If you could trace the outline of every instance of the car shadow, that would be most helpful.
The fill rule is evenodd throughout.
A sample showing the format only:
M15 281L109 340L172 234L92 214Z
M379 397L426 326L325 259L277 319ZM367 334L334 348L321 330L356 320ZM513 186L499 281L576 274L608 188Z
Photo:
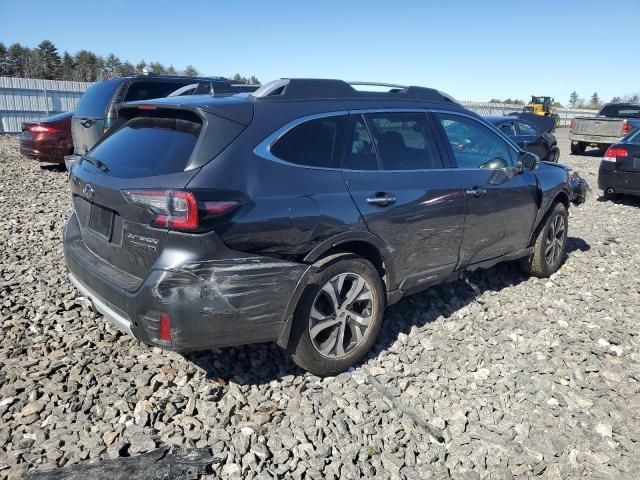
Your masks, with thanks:
M41 164L40 167L43 170L55 172L66 172L67 170L64 164Z
M603 152L602 152L597 148L592 148L587 150L582 154L578 155L574 154L571 154L571 157L592 157L602 158L603 156Z
M361 363L356 368L377 357L383 352L391 347L401 334L409 334L415 326L420 331L439 318L447 319L488 291L496 293L530 279L515 261L499 264L489 269L469 273L465 279L432 287L422 292L405 297L398 303L389 307L385 313L384 322L374 346ZM183 354L185 359L205 371L206 378L224 387L230 382L242 385L264 385L287 376L302 376L305 372L293 363L288 353L279 348L275 343L264 343L235 347L228 347L205 351ZM568 237L566 253L567 257L576 251L584 252L590 250L590 245L582 238Z
M596 201L603 202L609 202L629 206L636 207L640 207L640 196L628 195L622 194L618 194L614 196L601 195Z

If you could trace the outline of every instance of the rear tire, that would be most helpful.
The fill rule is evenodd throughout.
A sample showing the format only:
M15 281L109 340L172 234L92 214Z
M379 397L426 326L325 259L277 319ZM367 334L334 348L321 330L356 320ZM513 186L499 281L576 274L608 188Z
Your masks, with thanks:
M571 142L571 153L574 155L583 155L586 149L586 144L582 142Z
M299 367L319 376L337 374L362 360L374 343L382 323L385 305L385 289L379 273L369 261L352 254L342 254L322 266L318 272L314 274L300 299L294 315L291 340L292 358Z
M556 163L558 163L560 156L560 151L558 147L557 146L553 146L550 150L548 156L548 161Z
M568 230L568 213L564 204L560 203L556 203L547 216L543 227L539 232L535 242L532 254L527 258L522 260L521 265L524 271L530 275L541 278L546 278L550 276L558 270L562 264L565 256L566 242Z

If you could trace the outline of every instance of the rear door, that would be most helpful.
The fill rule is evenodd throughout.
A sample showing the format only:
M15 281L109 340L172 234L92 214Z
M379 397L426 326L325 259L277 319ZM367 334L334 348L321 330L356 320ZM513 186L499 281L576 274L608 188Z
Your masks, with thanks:
M443 159L436 143L430 119L425 112L385 112L353 113L350 117L343 171L350 192L370 231L382 238L394 253L396 276L401 289L408 290L434 282L448 275L457 266L464 221L464 195L459 176Z
M102 136L107 125L106 120L109 107L116 92L123 85L124 79L113 79L96 83L88 88L88 89L82 96L74 112L71 128L75 154L82 155L92 148L95 144Z
M538 156L542 159L547 158L547 145L542 136L542 132L528 122L520 121L516 122L517 136L515 140L522 148Z
M537 180L531 171L516 173L515 165L517 150L495 132L479 120L468 115L442 112L436 114L440 131L450 148L449 153L456 164L464 186L466 201L466 218L460 255L462 264L467 265L491 259L526 248L538 212L537 201Z

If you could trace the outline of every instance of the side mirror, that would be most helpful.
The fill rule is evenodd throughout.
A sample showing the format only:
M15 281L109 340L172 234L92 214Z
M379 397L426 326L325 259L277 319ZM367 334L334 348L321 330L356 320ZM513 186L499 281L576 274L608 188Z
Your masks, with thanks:
M518 163L522 171L527 170L533 170L537 169L540 163L540 160L538 156L529 152L522 152L518 159Z

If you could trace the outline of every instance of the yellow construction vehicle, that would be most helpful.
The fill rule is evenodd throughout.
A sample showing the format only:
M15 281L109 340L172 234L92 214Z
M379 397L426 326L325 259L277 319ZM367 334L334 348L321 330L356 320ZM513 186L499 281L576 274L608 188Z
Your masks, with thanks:
M523 109L524 113L529 113L537 115L548 116L555 118L555 127L559 126L559 117L556 113L555 107L553 107L554 100L552 97L544 96L536 96L532 95L531 100Z

